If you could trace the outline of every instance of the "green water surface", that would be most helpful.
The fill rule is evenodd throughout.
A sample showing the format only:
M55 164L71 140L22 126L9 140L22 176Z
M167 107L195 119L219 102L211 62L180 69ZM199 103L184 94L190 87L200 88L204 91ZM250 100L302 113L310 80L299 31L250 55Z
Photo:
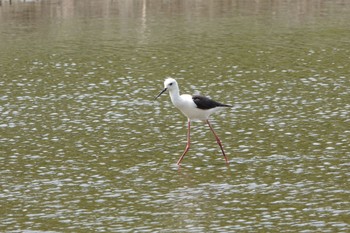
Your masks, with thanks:
M349 232L350 228L350 66L350 2L337 0L267 1L214 0L142 1L76 0L16 1L0 1L0 231L5 232L285 232ZM191 148L179 168L175 165L186 144L186 118L173 107L167 94L153 101L163 86L163 80L169 76L176 78L182 93L200 93L234 106L213 116L211 121L222 141L230 162L228 168L207 125L200 122L193 123Z

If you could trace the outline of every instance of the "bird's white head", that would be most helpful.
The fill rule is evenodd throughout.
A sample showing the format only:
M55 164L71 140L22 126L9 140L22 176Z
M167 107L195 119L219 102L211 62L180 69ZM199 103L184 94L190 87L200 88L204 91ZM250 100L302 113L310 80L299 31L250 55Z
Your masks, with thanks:
M178 89L178 85L176 80L172 78L167 78L164 82L164 88L165 88L170 91L176 89Z
M178 85L176 80L172 78L167 78L164 82L164 89L154 98L156 99L162 94L166 91L169 90L170 92L174 90L178 90Z

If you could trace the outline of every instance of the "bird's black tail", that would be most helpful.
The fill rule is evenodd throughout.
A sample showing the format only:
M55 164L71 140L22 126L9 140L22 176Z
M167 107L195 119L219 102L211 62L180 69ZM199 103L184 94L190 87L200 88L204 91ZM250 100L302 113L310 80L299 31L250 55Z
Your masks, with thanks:
M234 107L232 105L222 104L220 104L219 107Z

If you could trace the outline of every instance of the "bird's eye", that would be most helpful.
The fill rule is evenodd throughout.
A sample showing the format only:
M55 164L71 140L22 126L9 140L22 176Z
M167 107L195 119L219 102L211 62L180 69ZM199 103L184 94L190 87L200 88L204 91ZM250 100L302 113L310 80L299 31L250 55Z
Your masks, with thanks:
M169 86L172 86L173 84L174 83L170 83Z

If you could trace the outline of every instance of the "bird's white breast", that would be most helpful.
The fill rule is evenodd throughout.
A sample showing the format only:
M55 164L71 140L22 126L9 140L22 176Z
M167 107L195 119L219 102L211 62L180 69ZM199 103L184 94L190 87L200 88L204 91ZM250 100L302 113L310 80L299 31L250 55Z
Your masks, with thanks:
M179 98L173 100L173 104L186 116L191 120L207 120L210 115L216 111L216 108L205 110L197 108L197 106L194 102L191 95L185 94L181 95Z

